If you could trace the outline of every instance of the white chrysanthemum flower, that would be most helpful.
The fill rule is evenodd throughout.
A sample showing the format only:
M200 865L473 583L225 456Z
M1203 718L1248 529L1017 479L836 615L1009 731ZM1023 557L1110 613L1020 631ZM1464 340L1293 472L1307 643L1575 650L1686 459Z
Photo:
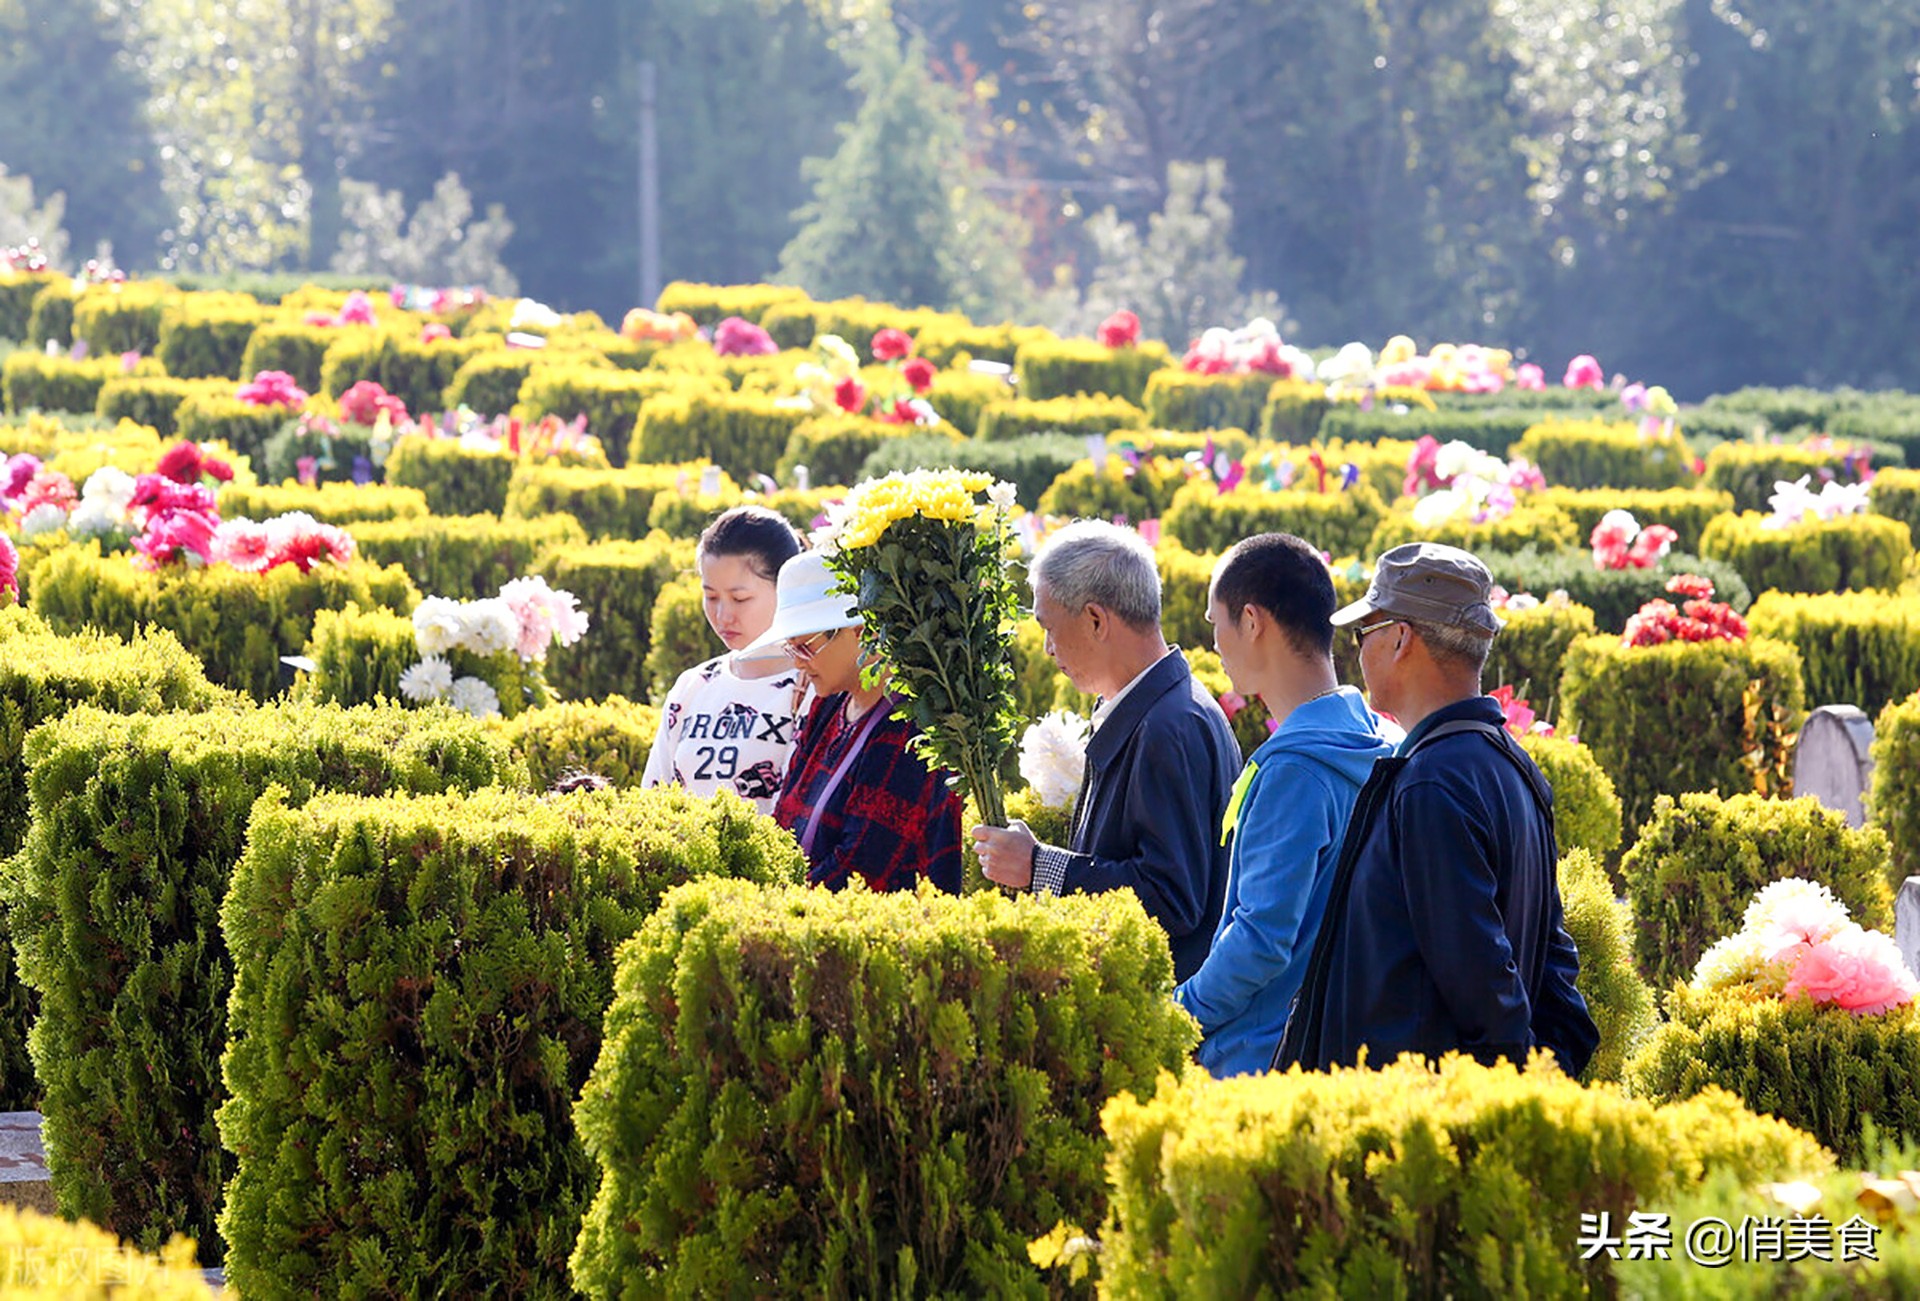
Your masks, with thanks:
M1010 510L1017 504L1017 489L1014 484L1004 481L998 481L987 490L987 496L990 503L999 509Z
M1771 882L1756 894L1743 915L1742 930L1758 935L1789 928L1808 934L1810 938L1819 939L1838 932L1850 923L1850 915L1845 905L1822 883L1791 877Z
M1090 720L1066 711L1053 711L1027 729L1021 741L1019 771L1044 805L1063 808L1070 807L1077 796L1084 774L1086 749L1091 730Z
M464 676L452 681L447 699L452 706L476 718L482 719L497 716L501 713L499 698L494 688L482 679L472 676Z
M508 603L495 597L465 603L461 608L462 633L458 644L478 655L491 655L514 649L519 642L521 630L519 619Z
M124 513L130 506L136 490L135 477L114 466L104 466L89 476L82 488L82 499L88 502L99 501L111 507L115 515Z
M1430 528L1450 518L1461 510L1467 503L1467 499L1460 493L1452 489L1439 489L1424 496L1413 506L1412 517L1415 524L1423 528Z
M112 501L104 498L84 498L68 518L67 527L70 534L77 538L101 536L113 532L122 526L123 509L115 506Z
M66 527L68 520L67 512L61 507L50 502L44 502L35 506L22 517L19 526L19 534L24 539L58 531Z
M1720 940L1708 948L1697 962L1692 979L1692 987L1699 991L1719 990L1756 981L1766 974L1767 963L1759 937L1755 933L1743 932Z
M417 647L423 655L439 655L458 646L465 627L460 603L443 597L431 596L423 599L412 615Z
M419 703L446 698L452 686L453 680L450 664L443 658L432 654L403 672L398 683L399 692L407 699Z

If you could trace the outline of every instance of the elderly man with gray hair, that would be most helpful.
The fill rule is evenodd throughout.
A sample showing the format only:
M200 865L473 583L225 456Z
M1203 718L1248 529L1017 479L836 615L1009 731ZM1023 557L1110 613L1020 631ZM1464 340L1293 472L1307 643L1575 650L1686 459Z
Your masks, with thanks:
M1008 828L975 827L972 834L986 877L1008 888L1052 894L1131 888L1169 936L1176 980L1184 980L1202 965L1219 921L1230 860L1218 832L1241 762L1240 751L1222 710L1192 676L1185 658L1165 642L1160 625L1160 582L1153 552L1131 529L1084 520L1060 530L1038 551L1030 572L1036 618L1046 632L1047 651L1077 689L1100 696L1067 847L1043 845L1018 821Z

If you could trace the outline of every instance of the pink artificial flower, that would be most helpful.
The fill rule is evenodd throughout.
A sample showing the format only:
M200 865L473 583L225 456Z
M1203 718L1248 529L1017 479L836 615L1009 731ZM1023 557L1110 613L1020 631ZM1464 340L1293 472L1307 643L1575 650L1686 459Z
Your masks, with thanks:
M356 290L349 293L336 319L339 325L372 325L377 323L372 302L364 291Z
M0 534L0 591L17 594L18 590L17 577L19 559L17 550L11 539L4 534Z
M42 469L35 474L16 499L15 508L19 514L24 515L38 506L53 505L64 511L71 511L79 499L71 481L64 473Z
M201 449L192 441L180 440L165 451L156 466L156 473L179 484L192 484L198 482L205 470Z
M915 357L907 360L901 367L901 376L910 386L916 394L925 395L930 389L936 374L935 366L924 358Z
M1230 689L1219 697L1218 703L1229 721L1236 717L1247 705L1246 699L1239 693Z
M772 355L778 352L778 347L765 329L736 316L731 316L720 321L714 328L713 345L716 354L722 356L741 356Z
M123 373L131 374L136 368L141 358L141 354L136 350L121 353L119 361Z
M1655 524L1647 527L1634 539L1627 553L1627 561L1635 568L1651 568L1669 553L1678 536L1673 529L1665 525ZM1614 565L1615 569L1624 566Z
M888 327L877 331L871 340L871 351L875 361L888 362L904 359L910 355L914 346L911 338L899 329Z
M864 408L867 398L867 389L856 376L848 376L835 385L834 394L836 404L844 411L856 415Z
M1443 487L1452 480L1442 480L1436 472L1440 443L1431 435L1423 435L1416 443L1409 456L1406 473L1403 483L1403 495L1414 496L1429 488Z
M238 400L252 406L283 406L298 412L305 404L309 395L301 389L289 373L281 371L259 371L250 382L239 387L235 395Z
M452 332L446 324L436 321L427 322L422 328L420 338L422 345L452 338Z
M377 382L363 379L350 387L338 400L342 417L351 423L369 426L376 424L381 413L385 412L395 424L408 418L405 406L402 400L390 394Z
M4 466L0 470L0 499L11 501L18 497L42 469L42 463L39 458L29 453L20 453L4 459Z
M299 483L305 486L311 487L317 485L318 462L316 457L310 456L304 456L296 459L296 476Z
M1141 330L1141 324L1137 315L1130 310L1120 309L1109 315L1098 327L1097 338L1101 344L1110 348L1132 347L1137 344Z
M1815 1002L1833 1004L1856 1015L1878 1014L1909 1003L1920 993L1920 983L1907 971L1895 943L1882 933L1851 927L1810 947L1801 955L1783 989L1783 997L1806 996Z
M243 518L224 521L215 532L211 558L215 563L223 563L243 572L261 572L269 566L272 549L272 540L268 527Z
M1516 372L1515 387L1522 390L1541 391L1546 387L1543 369L1537 364L1529 362L1520 364Z
M1141 521L1137 527L1138 534L1150 547L1157 548L1160 542L1162 534L1162 528L1161 521L1157 518Z
M1715 590L1711 581L1703 576L1691 574L1680 574L1671 578L1665 586L1667 591L1698 600L1712 600Z
M309 311L302 316L302 323L311 327L333 327L338 323L334 315L319 311Z
M501 589L500 598L519 622L520 634L515 649L522 659L530 662L543 659L552 644L571 645L586 632L590 620L587 612L579 608L573 593L551 589L543 578L535 576L512 580Z
M1622 389L1620 396L1624 408L1631 413L1639 412L1646 408L1648 401L1648 391L1644 384L1635 382Z
M1572 389L1589 388L1598 390L1605 388L1604 372L1595 358L1587 354L1582 354L1573 358L1568 364L1562 386Z
M216 517L196 511L182 509L151 517L142 533L133 539L132 545L143 559L145 568L154 568L192 555L204 563L209 559L218 522Z

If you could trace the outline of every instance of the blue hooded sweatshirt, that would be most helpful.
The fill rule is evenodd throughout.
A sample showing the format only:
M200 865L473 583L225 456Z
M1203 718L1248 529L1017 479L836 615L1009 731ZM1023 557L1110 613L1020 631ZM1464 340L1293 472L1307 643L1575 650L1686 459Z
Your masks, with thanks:
M1267 1070L1298 990L1325 912L1332 875L1355 801L1377 758L1392 754L1400 731L1372 714L1355 688L1348 687L1298 707L1254 754L1242 774L1223 834L1232 836L1231 864L1221 918L1203 966L1175 990L1175 999L1198 1020L1204 1035L1195 1059L1217 1078Z

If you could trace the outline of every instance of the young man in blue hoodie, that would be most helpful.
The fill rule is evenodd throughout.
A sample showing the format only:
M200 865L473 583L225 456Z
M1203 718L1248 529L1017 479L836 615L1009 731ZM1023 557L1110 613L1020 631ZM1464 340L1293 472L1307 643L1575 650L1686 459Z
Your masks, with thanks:
M1267 1070L1322 921L1334 867L1351 812L1376 758L1391 754L1399 732L1370 712L1358 690L1338 684L1331 653L1336 595L1324 561L1309 544L1288 534L1269 533L1242 540L1222 557L1213 576L1208 605L1217 650L1236 691L1263 699L1278 726L1243 768L1223 822L1222 844L1231 838L1231 861L1222 916L1203 966L1176 989L1175 999L1196 1017L1204 1034L1195 1058L1217 1077Z

